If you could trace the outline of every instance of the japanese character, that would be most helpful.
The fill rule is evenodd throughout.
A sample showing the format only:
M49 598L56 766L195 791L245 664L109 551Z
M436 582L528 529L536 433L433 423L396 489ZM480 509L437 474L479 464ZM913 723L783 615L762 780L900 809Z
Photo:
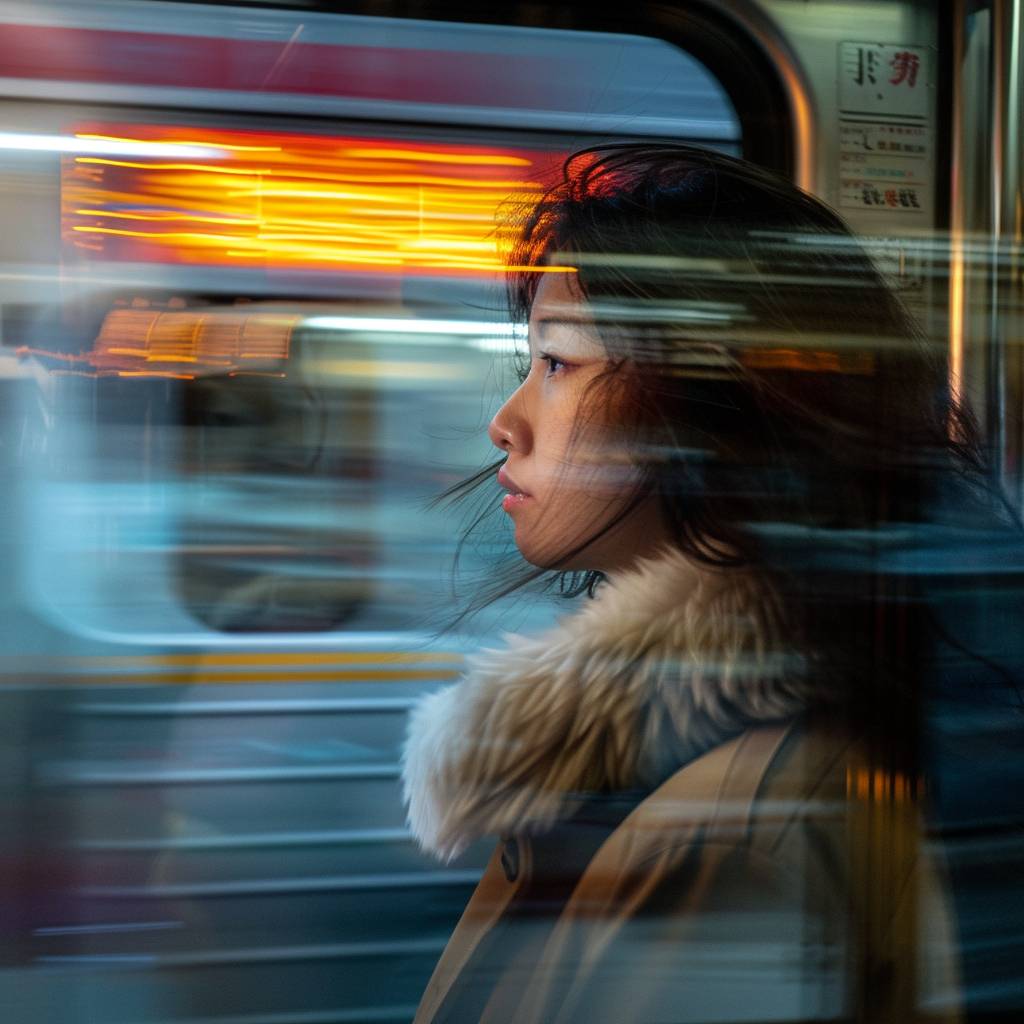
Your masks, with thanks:
M878 51L861 47L857 47L857 69L854 78L855 84L862 85L866 82L876 84L875 72L879 59Z
M889 63L894 73L888 82L893 85L899 85L905 82L909 88L915 88L920 62L919 56L908 51L898 51Z

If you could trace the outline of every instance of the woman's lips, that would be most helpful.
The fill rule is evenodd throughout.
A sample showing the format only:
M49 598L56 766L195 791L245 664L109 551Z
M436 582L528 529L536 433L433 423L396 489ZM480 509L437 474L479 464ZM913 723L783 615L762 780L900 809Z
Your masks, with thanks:
M510 493L505 496L502 501L502 507L504 511L511 512L525 503L532 500L531 496L521 493Z
M506 471L503 466L498 472L497 479L500 485L510 492L503 498L502 507L504 511L510 512L532 499L531 495L519 488Z

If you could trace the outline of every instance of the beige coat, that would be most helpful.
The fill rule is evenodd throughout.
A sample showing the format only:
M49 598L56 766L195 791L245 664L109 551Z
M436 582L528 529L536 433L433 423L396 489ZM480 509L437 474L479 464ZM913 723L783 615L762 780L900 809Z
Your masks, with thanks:
M414 713L405 754L405 780L410 824L423 846L448 859L481 835L503 836L424 994L415 1024L537 1024L857 1019L866 1022L955 1019L957 1001L948 920L932 863L918 840L917 811L907 786L879 784L860 745L802 680L805 674L783 648L770 596L745 578L697 571L678 555L667 555L624 577L547 635L531 640L509 638L507 649L480 657L462 682L427 699Z

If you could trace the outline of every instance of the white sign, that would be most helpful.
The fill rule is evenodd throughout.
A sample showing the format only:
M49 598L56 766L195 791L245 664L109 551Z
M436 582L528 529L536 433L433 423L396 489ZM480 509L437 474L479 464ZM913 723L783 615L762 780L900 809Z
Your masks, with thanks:
M914 167L929 160L930 154L930 140L928 128L922 124L904 124L858 119L844 119L840 124L840 152L842 161L853 160L862 164L872 164L880 167ZM883 178L891 176L888 171L882 170L878 175Z
M841 42L839 48L839 108L842 113L855 113L923 118L928 115L930 72L927 48L914 46L855 42Z
M840 206L849 209L883 209L911 213L925 212L930 209L931 161L931 141L929 128L923 124L892 123L863 120L843 119L839 125L840 157Z
M840 195L840 207L848 209L852 208L866 210L886 210L910 213L921 213L929 211L930 198L926 193L925 186L915 185L903 185L888 187L869 180L845 177L841 180Z

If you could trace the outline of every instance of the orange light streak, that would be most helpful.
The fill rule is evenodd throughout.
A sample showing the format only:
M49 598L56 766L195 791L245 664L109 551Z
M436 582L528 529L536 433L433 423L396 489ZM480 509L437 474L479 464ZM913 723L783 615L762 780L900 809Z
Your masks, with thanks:
M116 372L116 376L125 378L148 377L155 377L171 379L190 380L194 380L196 375L165 371L154 370L134 371L121 370Z
M69 253L79 258L217 266L262 266L399 273L447 272L462 275L494 275L508 269L501 254L509 232L497 226L501 209L535 203L548 170L561 155L504 148L362 138L148 126L102 125L75 133L84 138L185 144L215 149L219 155L208 162L67 156L62 165L62 226ZM564 272L573 268L551 268L536 272Z
M88 140L120 142L129 143L138 140L131 137L84 132L75 132L75 137ZM216 148L235 151L270 152L279 152L281 147L277 146L264 146L231 144L220 142ZM179 140L176 145L200 147L210 145L206 142Z
M34 356L64 364L84 363L91 367L91 372L59 366L52 372L91 376L144 377L190 380L209 372L280 377L289 356L292 333L301 319L301 315L261 311L152 309L118 308L107 314L91 350L85 353L65 353L22 347L17 350L19 357Z
M168 163L161 163L145 161L127 161L101 157L80 156L73 158L76 164L88 164L135 169L182 171L194 171L214 175L244 175L249 176L272 173L268 168L243 169L199 164L174 162Z
M531 162L528 158L499 154L454 154L436 153L423 150L405 150L377 148L352 148L341 151L343 156L381 160L392 160L430 162L471 165L516 166L529 167Z
M147 238L168 239L181 238L215 242L224 240L232 237L227 235L217 235L200 232L172 231L165 232L110 228L95 226L73 226L73 231L91 234L111 235L135 238Z
M170 214L164 215L149 213L138 213L120 212L98 209L78 209L73 212L77 215L93 217L98 216L105 218L153 222L167 222L184 220L205 223L254 225L260 223L256 220L251 218L206 217L184 214Z

